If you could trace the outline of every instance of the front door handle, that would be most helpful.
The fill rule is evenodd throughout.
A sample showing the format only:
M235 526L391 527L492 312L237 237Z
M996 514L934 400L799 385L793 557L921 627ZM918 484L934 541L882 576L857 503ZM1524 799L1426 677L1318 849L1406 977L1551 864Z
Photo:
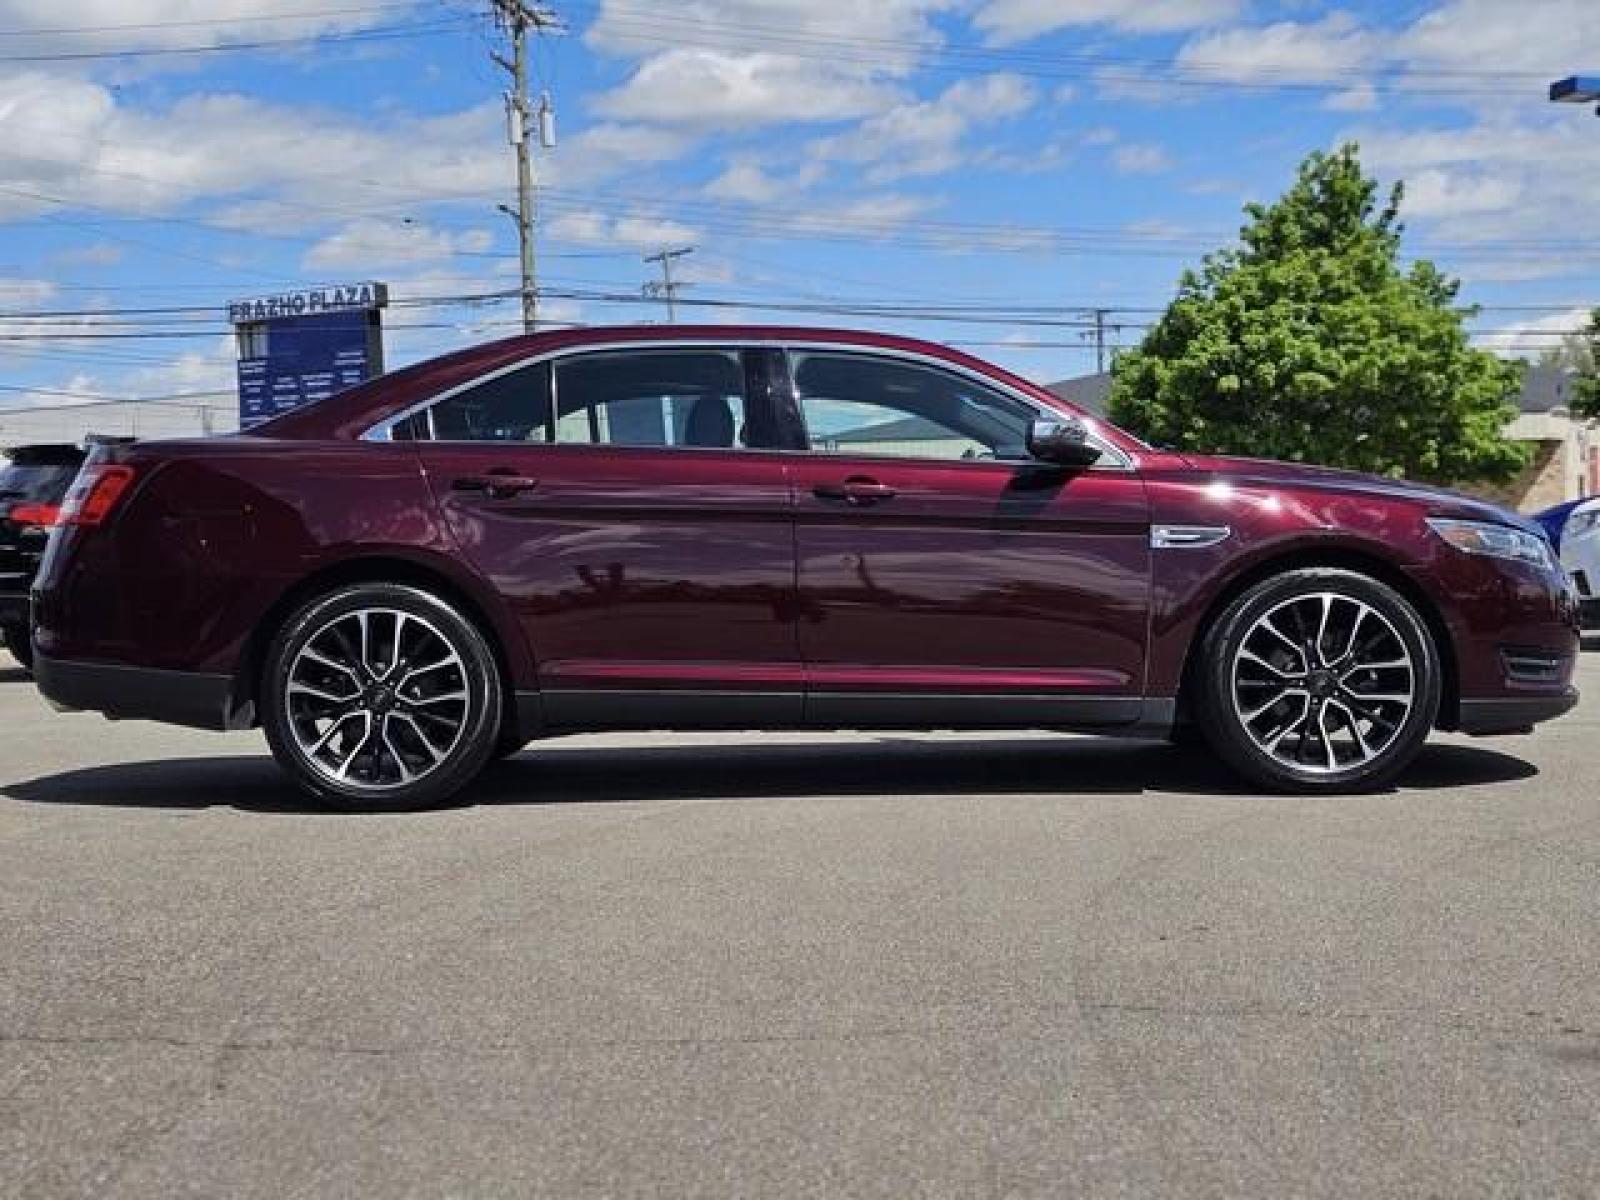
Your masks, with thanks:
M858 506L872 505L892 499L896 494L895 489L875 479L864 476L852 476L837 484L818 484L813 489L813 494L820 499L841 501Z
M481 493L493 499L509 498L538 487L539 479L522 475L511 469L494 469L482 475L457 478L452 483L452 490L460 492Z

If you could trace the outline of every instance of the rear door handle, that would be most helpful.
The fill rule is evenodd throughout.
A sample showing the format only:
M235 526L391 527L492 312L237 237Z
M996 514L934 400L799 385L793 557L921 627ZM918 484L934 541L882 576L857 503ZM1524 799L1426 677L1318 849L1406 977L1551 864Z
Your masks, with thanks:
M892 499L896 494L895 489L873 478L862 476L852 476L837 484L818 484L813 489L813 494L820 499L840 501L859 506L871 505Z
M457 478L452 483L452 490L459 492L482 493L493 499L508 498L539 487L539 479L520 475L512 469L490 471L482 475Z

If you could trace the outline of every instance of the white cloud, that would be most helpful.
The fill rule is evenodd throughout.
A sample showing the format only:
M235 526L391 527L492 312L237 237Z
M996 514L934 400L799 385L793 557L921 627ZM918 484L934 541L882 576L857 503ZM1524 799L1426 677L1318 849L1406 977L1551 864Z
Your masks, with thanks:
M698 230L674 219L644 214L609 214L585 208L576 208L556 213L545 224L546 233L554 240L581 244L629 247L654 250L663 246L693 243L701 239Z
M360 29L407 17L405 8L358 4L294 5L286 9L283 0L75 0L68 6L56 0L0 0L0 27L27 33L31 53L105 49L143 49L179 46L214 46L247 41L268 41Z
M58 293L58 286L51 281L27 278L10 278L0 277L0 306L8 310L23 310L36 308L52 300Z
M607 122L591 126L564 140L558 151L541 164L543 173L563 185L573 186L600 182L626 171L675 160L693 148L695 140L685 132L644 125Z
M499 142L500 108L492 104L444 116L364 122L348 114L300 106L274 105L240 94L194 93L156 110L123 104L110 89L90 81L37 72L0 76L0 167L11 190L0 195L0 218L26 217L58 208L43 196L77 205L144 214L174 211L200 201L230 198L276 199L282 213L299 210L299 223L326 218L330 209L392 205L433 195L496 190L508 183L508 158Z
M837 0L688 0L657 16L626 0L603 0L585 39L595 49L640 61L630 79L593 101L595 110L608 117L694 130L746 130L784 124L827 123L861 118L886 109L904 98L900 84L941 36L928 18L942 10L960 8L967 0L878 0L869 6Z
M600 0L599 13L584 38L594 49L634 58L658 52L663 45L687 42L735 53L765 48L774 34L816 44L825 54L828 43L872 42L892 68L908 68L916 60L916 45L938 39L928 17L943 10L962 7L964 0L876 0L866 6L853 0L682 0L659 14L648 13L634 0Z
M1418 230L1424 253L1430 238L1443 248L1436 255L1447 268L1470 279L1507 281L1563 276L1592 280L1600 266L1600 250L1588 235L1584 220L1600 190L1600 139L1584 114L1540 110L1528 114L1495 112L1468 125L1433 128L1355 130L1368 166L1409 183L1405 213L1425 220Z
M751 162L736 162L731 164L705 188L708 195L721 199L751 204L766 204L782 198L788 189L785 182L769 173L759 165Z
M729 164L724 171L705 188L706 194L715 199L755 205L764 205L793 199L820 181L827 173L826 163L814 160L806 162L785 176L776 175L756 161L738 160Z
M956 83L933 100L906 102L866 121L847 133L813 141L808 149L808 158L868 165L867 182L882 183L904 178L940 174L962 167L973 154L964 142L976 129L999 123L1028 111L1038 102L1038 90L1027 80L1011 74L996 74Z
M455 232L408 220L362 218L347 224L314 245L304 256L303 267L310 272L322 270L367 272L375 269L432 262L451 258L459 252L485 252L494 244L492 234L480 229Z
M597 99L595 109L607 117L703 129L749 129L778 124L841 121L877 112L897 100L900 92L856 71L830 71L814 61L768 53L734 53L697 47L678 47L648 59L623 86Z
M1557 348L1562 334L1587 328L1590 316L1589 309L1576 308L1528 321L1513 323L1493 333L1476 336L1473 340L1479 346L1506 357L1538 358L1545 351Z
M1183 46L1176 59L1177 67L1199 77L1234 82L1270 81L1304 83L1337 82L1370 63L1382 44L1378 34L1365 28L1349 13L1336 12L1315 23L1280 22L1269 25L1226 30L1192 39Z
M1527 72L1557 78L1600 60L1600 6L1589 0L1446 0L1416 21L1395 44L1395 53L1416 67L1458 67L1476 71Z
M1364 82L1330 95L1320 105L1326 111L1341 112L1369 112L1379 109L1379 95L1375 86L1370 83Z
M115 383L113 394L145 398L213 392L234 392L237 387L237 350L234 337L225 333L206 349L182 353L168 363L136 369Z
M68 206L157 216L210 205L204 219L221 227L278 235L319 230L355 215L417 215L438 202L485 206L513 191L512 159L504 143L502 108L493 102L433 117L394 113L366 119L355 112L270 103L241 94L196 92L158 109L136 106L94 81L32 71L0 76L0 168L7 190L0 192L0 220L32 217ZM645 163L665 162L683 153L692 142L673 131L603 122L579 132L540 162L542 182L557 187L590 185Z
M15 410L31 408L69 407L75 404L94 403L96 379L86 372L77 372L61 383L46 385L32 384L33 390L8 393L0 400L0 419ZM35 440L25 434L20 440Z
M99 241L61 252L55 256L55 261L61 265L98 267L113 266L121 262L125 256L125 248L109 242Z
M1139 34L1181 31L1217 24L1234 18L1243 9L1243 0L1050 0L992 0L977 12L973 23L995 44L1017 43L1061 29L1102 24L1120 32Z
M1170 170L1173 165L1165 149L1157 143L1127 143L1117 147L1113 153L1113 164L1118 172L1125 175L1159 174Z
M1521 196L1521 188L1515 179L1478 172L1460 172L1430 168L1411 175L1406 179L1406 215L1425 217L1444 217L1503 211L1517 204Z

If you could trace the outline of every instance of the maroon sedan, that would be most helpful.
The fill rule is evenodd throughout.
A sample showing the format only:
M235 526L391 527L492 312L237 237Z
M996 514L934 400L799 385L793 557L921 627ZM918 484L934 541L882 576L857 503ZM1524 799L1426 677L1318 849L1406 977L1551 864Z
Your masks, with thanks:
M1539 529L1505 511L1449 492L1323 469L1157 451L1002 370L941 346L867 333L759 327L587 329L513 339L411 367L233 438L100 447L78 479L33 595L38 686L57 706L220 729L261 725L281 765L310 793L336 806L403 809L454 796L490 761L538 737L597 730L1047 728L1160 738L1195 730L1245 778L1273 788L1317 792L1377 787L1407 766L1433 729L1516 734L1572 708L1578 622L1574 598Z

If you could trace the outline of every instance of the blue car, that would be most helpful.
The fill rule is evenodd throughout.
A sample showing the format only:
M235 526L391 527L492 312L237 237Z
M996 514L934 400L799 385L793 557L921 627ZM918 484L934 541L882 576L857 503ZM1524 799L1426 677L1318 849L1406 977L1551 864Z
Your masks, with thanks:
M1590 496L1556 505L1535 514L1531 518L1541 526L1559 554L1562 547L1562 540L1567 520L1575 509L1596 497Z

